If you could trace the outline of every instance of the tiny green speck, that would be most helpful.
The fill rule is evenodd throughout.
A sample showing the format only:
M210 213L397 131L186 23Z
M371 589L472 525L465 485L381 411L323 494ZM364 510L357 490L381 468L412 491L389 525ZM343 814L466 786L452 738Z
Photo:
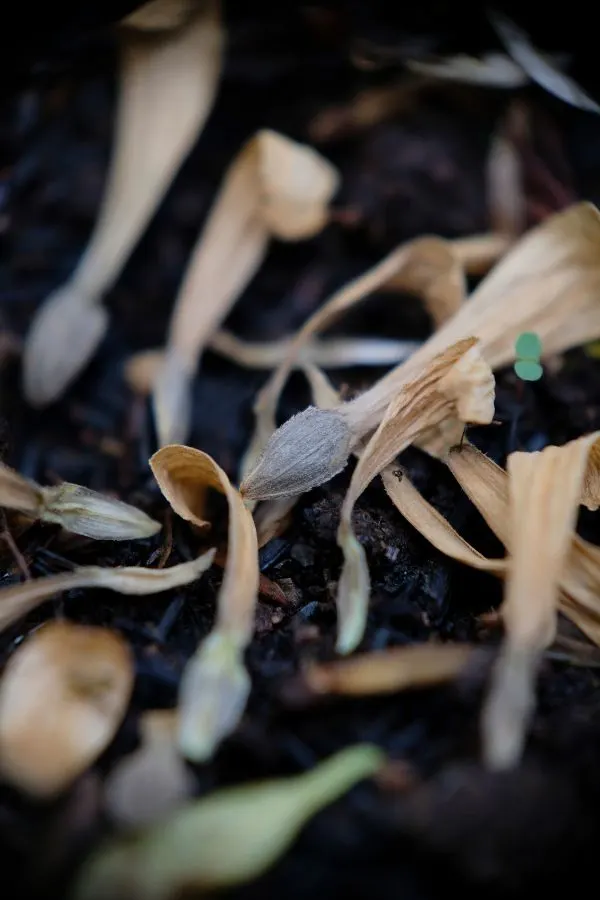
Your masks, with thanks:
M541 355L542 347L541 341L538 335L532 332L523 332L518 338L515 345L516 356L522 359L538 361Z
M543 373L542 367L539 363L529 360L517 360L514 365L514 369L519 378L525 381L537 381L542 377Z

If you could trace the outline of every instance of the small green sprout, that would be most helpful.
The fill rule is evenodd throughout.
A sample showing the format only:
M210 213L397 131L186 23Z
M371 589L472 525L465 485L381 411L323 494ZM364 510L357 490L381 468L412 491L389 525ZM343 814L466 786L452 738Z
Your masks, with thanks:
M537 381L542 377L543 371L540 361L542 346L541 341L538 335L532 332L524 332L518 338L515 345L516 356L517 358L514 364L514 369L518 377L525 381Z

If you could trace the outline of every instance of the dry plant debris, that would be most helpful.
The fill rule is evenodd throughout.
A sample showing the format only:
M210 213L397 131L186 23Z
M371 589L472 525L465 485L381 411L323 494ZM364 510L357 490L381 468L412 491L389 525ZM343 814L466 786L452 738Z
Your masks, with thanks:
M370 589L369 571L365 553L354 533L352 525L352 513L357 500L372 480L386 468L409 445L442 423L450 411L464 425L468 423L490 424L494 413L494 379L488 365L482 360L476 340L463 340L434 359L420 377L404 386L390 403L379 426L362 450L342 506L337 540L345 556L337 594L338 618L337 652L348 653L355 649L362 638L366 622ZM355 446L363 435L359 433L352 442Z
M177 749L177 710L152 710L140 716L140 748L121 760L112 771L105 785L105 808L112 820L122 827L139 827L149 825L161 819L182 805L194 792L195 780Z
M567 562L572 543L579 503L587 501L584 495L586 467L593 447L598 446L599 434L593 434L559 447L550 446L537 453L514 452L508 459L510 558L501 613L506 631L506 638L497 662L483 716L484 759L492 768L505 768L514 764L521 754L526 726L534 706L534 684L541 653L554 640L561 574Z
M542 451L530 453L516 452L509 456L506 472L469 444L451 453L447 461L455 477L510 553L506 560L487 560L473 548L424 500L406 477L385 480L386 491L400 512L439 550L468 565L505 577L505 598L500 611L506 631L506 639L495 668L483 716L484 759L493 768L505 768L519 761L528 721L533 709L535 680L541 655L555 638L557 610L565 614L597 644L599 640L600 551L575 534L576 514L580 502L592 510L598 509L598 433L593 433L560 447L548 446Z
M300 479L308 489L328 480L343 468L351 449L352 435L346 423L350 421L354 434L360 430L363 435L377 428L393 395L424 370L434 357L459 341L472 337L480 339L483 357L494 370L513 362L515 341L524 330L537 333L547 356L591 340L600 332L600 305L597 301L600 279L597 250L600 243L600 214L592 203L579 203L555 215L523 237L492 270L470 297L414 354L361 395L324 414L309 408L275 430L276 405L291 369L291 360L307 341L341 314L408 267L420 253L419 239L395 251L367 273L337 292L300 330L286 360L281 364L262 390L256 402L257 423L254 438L243 465L242 492L251 499L264 499L297 489ZM432 282L439 291L439 274L434 268L414 291L428 298ZM304 451L312 436L320 451L307 459ZM452 278L441 296L448 298L456 287ZM322 466L326 453L330 456L328 465ZM298 479L290 476L298 470Z
M360 781L373 775L382 767L385 757L379 749L366 745L358 745L344 750L301 775L223 790L190 804L154 827L108 845L89 860L80 874L75 892L75 900L104 900L109 896L117 900L169 900L185 889L206 893L254 879L264 872L284 853L309 819Z
M369 271L341 289L314 314L298 332L286 356L260 392L255 403L256 424L253 438L242 463L242 492L251 499L266 499L273 494L258 480L256 469L260 461L269 465L267 443L278 441L275 419L278 402L288 377L305 346L312 342L316 334L329 326L345 312L367 299L372 293L385 287L416 294L422 298L435 322L453 321L464 299L465 274L473 267L479 273L505 252L511 243L505 236L488 235L468 240L446 241L436 238L420 238L400 247ZM361 422L353 426L365 434L377 427L391 399L404 383L402 376L404 372L417 373L420 368L410 366L411 358L395 369L363 395L361 409L366 408ZM314 410L308 410L304 415L310 417L307 433L318 424L343 433L335 459L349 453L343 446L348 436L346 424L340 425L337 410L326 416L315 416ZM314 486L327 480L332 474L319 473L319 462L311 479ZM436 354L424 354L428 341L416 353L430 361ZM294 418L295 428L303 426L303 413ZM436 352L444 351L453 341L442 344ZM354 406L347 404L339 408L354 410ZM467 333L457 338L471 336Z
M0 589L0 630L8 627L45 601L63 591L85 588L98 588L113 591L127 595L141 596L159 593L189 584L201 576L212 564L215 551L210 549L196 560L161 569L146 568L139 566L110 568L98 566L79 567L72 571L29 580L24 583Z
M224 35L220 20L220 0L203 0L193 15L180 28L151 32L143 22L143 10L122 26L122 54L119 101L113 155L101 210L90 243L69 281L49 296L37 313L29 331L24 350L23 391L31 404L40 408L56 400L90 360L108 328L108 313L102 303L103 296L112 287L207 119L215 99L220 75ZM174 12L177 22L179 2L162 3L163 10Z
M99 540L125 540L138 539L153 536L162 526L140 510L130 505L82 486L65 482L56 486L42 487L0 462L0 505L17 511L31 518L59 525L71 532Z
M134 677L132 657L128 644L115 631L54 621L45 625L25 640L10 658L0 682L0 772L5 779L35 797L49 798L63 791L95 760L110 742L121 722L130 699Z
M265 258L271 238L294 241L312 237L321 230L328 218L328 203L337 189L339 177L334 167L310 147L299 144L271 130L259 132L243 147L225 175L222 186L192 254L171 318L164 359L157 372L154 386L153 401L159 444L164 445L184 441L189 434L191 382L196 373L200 357L209 340Z
M218 491L226 497L229 509L227 552L223 581L218 596L215 626L188 663L181 681L179 701L179 747L186 757L198 763L210 757L221 740L235 729L244 710L251 685L244 663L244 652L253 635L255 610L259 586L258 545L254 522L239 493L231 484L225 472L205 453L186 446L170 445L156 452L150 460L151 468L163 494L178 515L202 529L211 527L205 516L209 490Z
M361 495L379 475L392 504L433 546L462 563L503 578L505 593L500 613L505 631L482 712L483 758L492 770L514 766L521 756L534 704L539 660L555 638L559 610L600 646L600 550L575 535L578 505L597 510L600 500L600 439L597 432L537 453L510 453L505 472L468 444L449 452L469 424L490 424L494 413L494 370L513 363L519 336L534 335L545 357L600 337L600 215L590 203L578 203L523 236L527 211L520 143L532 140L527 106L513 101L492 141L488 167L488 211L493 233L451 240L426 234L398 247L377 265L335 293L294 336L251 344L220 327L265 260L272 240L299 241L316 236L333 218L330 206L341 179L335 167L313 149L272 130L261 129L242 146L227 172L188 262L163 348L146 350L130 359L125 376L137 393L152 396L159 446L149 465L165 499L204 544L212 532L212 492L221 493L228 505L227 541L190 562L162 569L174 543L171 530L158 568L85 566L0 590L0 628L5 628L59 592L94 586L140 597L192 583L214 563L223 569L213 628L186 664L176 709L145 711L139 718L140 747L115 765L104 786L104 809L117 827L127 830L84 863L75 894L79 900L111 896L168 899L191 890L204 894L258 877L285 851L312 814L382 767L383 754L370 746L351 747L300 776L225 790L192 802L198 783L188 762L206 764L241 721L251 688L244 657L254 633L257 598L261 588L278 602L285 594L259 571L258 549L283 532L298 497L342 472L352 454L358 459L343 501L337 535L344 562L337 588L337 653L351 654L363 639L371 590L368 560L352 517ZM224 42L219 0L154 0L120 22L122 55L118 123L103 205L87 250L70 281L48 298L33 323L24 348L24 390L31 404L42 407L60 396L90 359L109 325L102 298L111 289L210 113L219 86ZM132 654L118 632L55 621L42 627L11 652L0 683L0 775L31 797L48 801L67 789L112 742L131 699L134 677ZM597 113L600 107L531 45L511 21L493 13L490 18L510 53L406 61L410 74L403 82L376 88L315 117L308 133L323 141L358 132L414 106L436 79L514 89L532 78L566 102ZM243 461L239 491L211 455L182 444L190 430L190 390L206 348L245 368L275 370L255 401L256 429ZM471 644L433 641L304 666L292 682L305 695L362 697L442 684L457 678L478 652ZM0 503L22 514L101 541L153 536L161 526L133 507L73 483L44 488L0 463ZM412 443L443 459L508 550L505 559L487 559L472 547L418 491L393 460ZM381 289L420 297L435 329L426 342L361 337L324 339L318 335L340 316ZM320 367L390 365L393 369L354 399L345 402ZM277 405L288 376L302 370L310 387L313 405L276 429ZM565 638L562 650L587 666L598 662L584 644ZM467 298L467 275L486 276ZM538 366L537 353L523 359Z
M328 663L307 665L298 678L302 690L316 696L323 695L362 696L376 694L394 693L402 690L423 688L453 680L464 669L476 652L475 647L465 644L428 642L356 655L351 658Z

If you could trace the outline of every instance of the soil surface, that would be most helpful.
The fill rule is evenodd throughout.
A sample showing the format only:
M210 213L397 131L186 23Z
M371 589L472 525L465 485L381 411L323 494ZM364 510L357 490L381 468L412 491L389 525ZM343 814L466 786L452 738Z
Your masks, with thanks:
M539 704L522 764L509 774L490 775L479 764L478 718L492 654L487 652L454 686L357 701L339 700L302 705L286 687L303 660L332 658L335 629L334 595L341 562L335 534L349 471L302 498L289 529L261 551L261 571L283 589L289 602L283 608L261 599L256 634L248 655L254 690L242 724L209 765L196 769L198 795L223 785L300 771L352 742L369 741L382 745L396 763L386 779L357 787L312 820L288 854L263 879L229 893L235 898L413 898L439 900L455 890L464 896L516 897L573 886L590 875L600 837L600 677L596 668L565 659L546 658L540 678ZM236 6L231 14L229 53L218 103L200 139L107 301L113 319L109 333L88 369L66 396L43 413L28 409L20 390L19 342L37 305L70 274L89 237L102 193L114 121L116 43L111 31L77 32L66 54L42 55L5 90L0 123L0 224L3 258L0 274L1 359L0 444L3 460L46 485L62 479L118 494L166 523L162 533L149 540L120 544L90 542L38 523L16 541L34 577L84 564L152 565L169 550L169 564L193 558L199 541L184 522L172 519L146 464L156 447L150 408L124 384L123 364L135 350L160 346L186 260L230 158L257 128L271 127L302 141L314 142L315 120L331 107L346 104L357 91L401 77L400 65L358 69L348 51L361 23L335 12L295 9L271 19ZM267 340L291 334L331 292L403 240L425 233L460 237L488 228L484 169L492 135L511 97L510 91L431 88L410 109L363 131L341 134L317 146L341 169L342 182L333 223L316 239L297 245L273 244L267 260L226 324L242 338ZM184 663L211 626L221 571L214 569L188 588L155 597L123 598L109 592L78 590L46 604L0 636L0 666L35 627L52 617L110 626L123 634L135 651L137 677L133 702L113 745L64 797L49 805L35 804L7 786L0 786L0 855L2 880L17 885L17 895L63 896L81 860L110 827L102 811L102 780L118 760L136 747L140 711L174 705ZM359 500L355 522L370 563L374 591L363 650L426 640L432 635L496 646L500 634L477 618L498 606L502 590L493 578L451 562L436 551L393 510L381 486L373 485ZM471 431L471 440L502 465L508 452L559 443L600 427L600 362L577 349L536 383L523 386L510 371L498 375L497 426ZM528 166L531 224L578 197L600 202L600 119L564 106L534 87L523 92L535 125L536 154ZM252 429L252 400L267 373L242 369L208 351L195 385L192 445L208 451L233 478ZM500 546L445 467L413 449L401 461L425 496L483 553L499 555ZM421 338L431 327L416 299L381 295L342 321L332 332ZM329 373L345 391L360 390L380 373L369 368ZM309 401L303 380L294 376L280 408L282 420ZM0 544L1 585L17 582L21 576L8 546ZM587 539L600 541L599 518L587 514L580 522Z

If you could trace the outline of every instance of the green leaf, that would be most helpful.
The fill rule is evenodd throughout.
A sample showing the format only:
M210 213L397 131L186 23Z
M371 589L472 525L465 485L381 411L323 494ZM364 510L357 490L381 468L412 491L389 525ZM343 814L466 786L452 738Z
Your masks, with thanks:
M543 373L542 367L539 363L528 360L518 360L514 365L514 369L519 378L525 381L537 381L542 377Z
M245 882L260 876L284 853L310 818L361 780L374 774L386 759L382 751L370 745L358 745L344 750L302 775L224 789L191 804L160 823L133 836L115 840L97 853L83 868L75 888L74 900L170 900L188 891L202 893Z
M518 338L515 345L516 354L520 359L538 361L540 358L542 350L542 344L538 335L533 332L523 332Z

